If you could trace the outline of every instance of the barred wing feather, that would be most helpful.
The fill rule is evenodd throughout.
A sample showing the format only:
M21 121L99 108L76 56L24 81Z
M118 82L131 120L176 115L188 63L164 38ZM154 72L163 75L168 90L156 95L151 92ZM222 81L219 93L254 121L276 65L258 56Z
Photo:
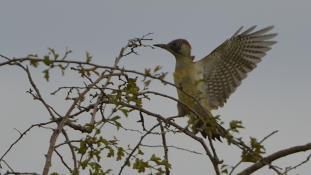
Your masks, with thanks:
M246 78L248 72L252 71L256 66L256 65L266 53L276 41L270 40L278 34L274 33L268 33L274 28L271 26L255 31L256 26L253 26L242 32L242 27L229 39L224 42L207 56L195 63L200 65L202 69L204 85L201 89L208 102L208 109L216 109L223 106L226 101L239 85L244 78Z

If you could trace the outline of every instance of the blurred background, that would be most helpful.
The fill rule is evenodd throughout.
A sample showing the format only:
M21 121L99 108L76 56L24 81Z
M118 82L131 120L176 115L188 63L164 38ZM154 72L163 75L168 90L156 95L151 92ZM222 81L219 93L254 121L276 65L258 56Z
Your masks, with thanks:
M68 48L74 51L69 59L83 60L86 50L92 54L94 63L111 66L121 47L125 45L129 39L153 32L151 44L165 43L177 38L186 38L192 45L192 51L197 60L204 57L229 37L241 26L249 27L257 24L259 29L271 25L275 26L273 31L279 33L276 38L278 42L258 66L248 77L230 98L224 107L213 113L221 115L223 121L242 120L245 127L241 134L245 138L252 136L262 138L275 130L280 131L265 142L267 154L281 149L310 142L310 122L311 76L310 41L311 21L307 19L311 16L311 2L306 0L279 0L271 1L267 0L255 1L238 0L232 1L213 1L199 0L195 1L177 0L167 1L163 0L153 1L132 0L128 1L115 0L97 1L70 0L66 1L57 0L49 1L29 0L25 1L0 1L0 53L10 57L24 57L30 54L45 55L48 47L54 48L59 52L63 52ZM25 75L21 70L11 67L0 67L0 80L1 84L0 99L0 151L1 155L20 134L13 128L23 131L34 123L47 120L48 116L38 102L33 101L29 94L25 93L30 87ZM16 170L41 172L51 132L36 128L29 134L7 155L6 159ZM175 61L172 55L159 49L144 48L139 50L139 55L129 56L122 60L121 66L143 72L145 68L161 65L164 71L168 72L167 80L171 82ZM211 166L207 166L208 159L203 155L195 155L172 149L170 153L170 160L173 165L171 174L209 174ZM56 105L57 109L64 112L68 104L62 103L63 98L59 96L49 96L49 93L61 85L71 85L77 83L75 78L62 77L59 73L55 73L47 84L43 79L43 73L37 72L35 78L50 104ZM170 116L176 114L176 104L155 98L148 108ZM200 145L182 136L171 136L168 143L198 151L202 151ZM228 164L232 164L239 159L239 153L234 153L223 144L218 144L217 148ZM306 155L301 155L288 157L276 163L281 166L288 166L305 159ZM176 97L175 88L154 84L155 89ZM297 169L294 173L308 174L311 170L310 163ZM63 171L57 162L53 165L52 170ZM258 171L258 175L265 171ZM266 173L274 174L270 170Z

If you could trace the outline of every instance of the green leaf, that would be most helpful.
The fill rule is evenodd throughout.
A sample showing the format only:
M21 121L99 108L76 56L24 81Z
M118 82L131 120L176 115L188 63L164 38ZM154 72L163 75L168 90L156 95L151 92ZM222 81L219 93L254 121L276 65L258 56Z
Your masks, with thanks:
M54 60L58 60L57 59L59 56L58 52L57 54L56 51L54 49L50 48L48 48L49 52L50 55L51 53L54 59Z
M262 157L261 155L255 152L253 152L243 151L242 156L242 161L245 162L251 162L255 163L261 159Z
M119 109L127 118L130 111L128 109L121 108Z
M265 149L264 146L259 143L256 138L251 137L251 142L250 140L252 149L256 150L254 151L260 154L265 153Z
M133 169L135 169L140 173L145 172L145 169L149 167L149 166L148 162L144 161L140 159L136 159L135 163L133 165Z
M262 159L262 154L265 153L265 149L264 146L259 143L256 138L251 137L250 139L251 151L248 149L243 150L242 155L242 161L247 162L252 162L254 163Z
M122 126L122 124L120 122L116 121L114 121L114 123L117 128L118 131Z
M230 130L234 131L232 132L237 132L238 134L239 130L239 129L244 128L244 126L242 126L242 121L234 120L230 122Z
M138 149L138 154L140 155L144 155L144 152L140 149Z
M111 147L107 147L109 151L108 152L107 157L114 157L114 153L115 153L113 149Z
M109 120L114 121L119 120L121 117L117 115L113 117Z
M78 149L78 153L83 154L85 154L87 150L87 146L85 141L81 141L83 142L80 142L80 148Z
M100 142L104 144L106 146L110 145L110 144L106 139L102 138L101 140L100 138Z
M153 154L150 159L150 160L155 162L157 165L161 160L162 159L158 157L154 154Z
M147 87L150 85L151 81L152 80L147 80L145 81L144 82L144 86Z
M154 154L153 154L150 159L150 161L152 161L156 163L157 165L161 165L167 167L167 168L171 168L171 166L168 161L164 160L163 160L159 157L158 157Z
M58 65L58 66L61 70L62 76L64 76L65 72L65 67L61 64Z
M89 174L94 175L102 175L103 173L103 171L101 165L96 162L90 162L89 165L91 168L90 172L92 172ZM91 171L92 170L94 171Z
M32 65L34 67L38 67L39 63L39 61L35 59L31 59L30 61L30 65Z
M86 51L86 62L89 63L90 63L92 59L92 55L90 53Z
M149 69L145 69L144 74L146 76L150 76L151 74L151 70Z
M125 152L123 148L121 147L119 147L117 151L117 156L116 160L118 161L122 159L125 155L125 153L123 152Z
M50 76L49 75L49 69L47 69L43 71L44 75L44 78L47 80L45 81L49 81Z
M52 61L51 63L51 60L50 60L48 55L45 55L43 61L44 64L48 66L51 65Z
M112 117L110 120L117 128L118 131L122 126L122 124L118 121L121 117L117 115L117 116Z
M80 161L79 164L81 165L82 169L85 169L87 166L89 161L87 160L83 160L85 161Z
M155 73L161 69L163 68L159 65L158 65L154 68L153 72Z

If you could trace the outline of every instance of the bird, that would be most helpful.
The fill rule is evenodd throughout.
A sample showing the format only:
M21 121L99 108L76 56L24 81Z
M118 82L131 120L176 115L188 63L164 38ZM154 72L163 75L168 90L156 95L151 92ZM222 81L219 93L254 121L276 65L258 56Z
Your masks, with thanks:
M176 61L174 74L173 75L178 97L177 109L180 116L189 116L189 124L196 135L199 131L204 138L218 139L219 140L228 134L227 130L219 124L217 118L212 115L211 111L223 107L229 97L236 89L240 85L242 80L246 78L248 73L253 70L261 60L276 42L272 39L278 34L270 32L274 27L270 26L257 30L255 25L243 30L243 25L228 39L221 44L209 54L203 58L197 61L194 60L194 56L191 55L191 44L185 39L176 39L166 44L154 44L154 46L164 49L173 55Z

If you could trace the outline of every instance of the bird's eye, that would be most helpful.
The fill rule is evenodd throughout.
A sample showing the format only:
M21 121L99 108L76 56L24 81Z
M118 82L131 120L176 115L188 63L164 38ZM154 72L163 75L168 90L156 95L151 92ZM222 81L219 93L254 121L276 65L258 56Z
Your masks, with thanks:
M171 43L171 47L173 51L174 50L176 52L180 51L179 50L179 44L175 42Z

